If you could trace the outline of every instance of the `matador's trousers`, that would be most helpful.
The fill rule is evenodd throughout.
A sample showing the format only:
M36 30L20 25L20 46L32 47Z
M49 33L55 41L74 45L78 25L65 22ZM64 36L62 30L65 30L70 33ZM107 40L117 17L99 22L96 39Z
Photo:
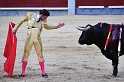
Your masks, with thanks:
M28 30L25 42L24 48L24 52L23 56L22 61L28 61L29 55L30 55L30 51L33 45L34 45L34 47L36 51L38 59L39 63L40 62L44 61L42 51L42 44L40 35L41 31L39 28L31 28L33 29L28 29Z

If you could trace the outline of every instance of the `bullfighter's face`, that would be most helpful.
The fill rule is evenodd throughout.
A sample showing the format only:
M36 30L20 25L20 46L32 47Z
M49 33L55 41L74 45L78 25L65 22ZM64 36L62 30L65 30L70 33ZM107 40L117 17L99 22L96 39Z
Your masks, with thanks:
M44 16L43 14L40 14L40 19L42 20L46 20L48 16Z

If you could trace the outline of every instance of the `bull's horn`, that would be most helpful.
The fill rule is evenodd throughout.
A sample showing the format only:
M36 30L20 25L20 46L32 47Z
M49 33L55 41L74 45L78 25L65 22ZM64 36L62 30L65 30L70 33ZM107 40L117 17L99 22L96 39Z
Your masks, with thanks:
M76 28L81 31L86 31L92 27L89 26L85 28L86 27L77 26Z

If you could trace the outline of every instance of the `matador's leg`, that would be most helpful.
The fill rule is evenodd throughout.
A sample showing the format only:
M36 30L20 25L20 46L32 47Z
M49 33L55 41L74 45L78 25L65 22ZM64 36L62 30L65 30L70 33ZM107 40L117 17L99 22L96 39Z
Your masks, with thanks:
M41 68L42 73L42 77L47 78L48 78L48 76L45 71L44 60L43 60L42 47L41 39L40 38L34 41L34 45L38 58L39 64Z
M30 52L31 49L33 45L33 41L29 38L32 38L27 36L27 38L25 42L24 51L23 57L22 60L22 72L20 76L20 77L24 77L25 75L25 71L27 64L28 59Z
M36 51L38 59L39 62L43 62L44 61L42 51L42 43L40 38L38 41L38 39L34 41L34 47Z
M25 42L24 48L24 52L23 56L22 61L28 61L28 60L32 46L33 46L33 41L32 36L30 32L30 30L27 34L27 36Z

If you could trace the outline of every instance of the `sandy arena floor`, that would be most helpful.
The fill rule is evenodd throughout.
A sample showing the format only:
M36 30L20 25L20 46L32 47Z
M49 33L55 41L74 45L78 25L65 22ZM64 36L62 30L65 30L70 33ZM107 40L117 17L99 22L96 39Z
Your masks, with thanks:
M3 57L3 53L7 34L8 26L9 22L12 22L17 23L17 22L21 17L21 16L1 17L0 18L0 56L0 82L124 82L124 56L119 57L119 67L118 65L119 72L117 77L116 78L112 78L111 76L112 72L112 68L111 61L103 56L98 48L94 45L89 46L85 45L79 45L78 43L78 39L81 33L82 32L78 30L74 27L80 25L84 26L90 23L91 24L93 25L99 22L103 22L121 24L124 20L124 15L75 15L73 16L52 16L48 18L48 24L52 24L54 25L59 23L60 22L64 22L65 26L59 29L53 30L49 30L43 29L42 33L41 34L43 45L43 52L45 61L45 65L46 71L49 76L49 78L44 78L41 76L41 72L34 47L32 49L29 59L26 72L26 77L22 78L17 77L21 72L21 61L23 53L23 49L27 28L26 23L23 23L23 24L19 29L17 33L18 40L17 49L17 56L16 58L14 71L12 77L7 77L7 72L6 74L3 70L3 65L6 59Z

